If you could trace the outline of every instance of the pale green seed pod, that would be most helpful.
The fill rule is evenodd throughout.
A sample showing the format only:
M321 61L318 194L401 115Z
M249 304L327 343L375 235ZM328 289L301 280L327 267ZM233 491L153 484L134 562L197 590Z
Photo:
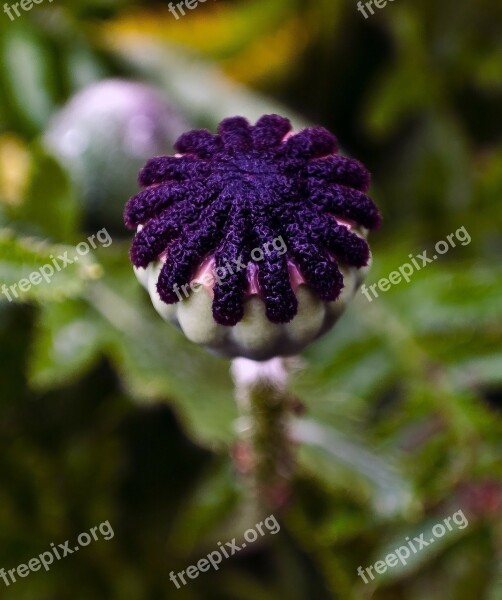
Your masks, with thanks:
M189 340L219 355L230 358L243 357L262 362L276 356L292 356L301 352L311 343L330 330L338 320L366 278L371 263L360 269L339 265L344 278L344 287L336 302L322 302L305 282L300 284L296 291L298 302L298 313L289 323L277 324L270 322L265 313L265 306L259 294L253 294L246 298L244 305L244 318L234 326L219 325L213 318L212 309L213 296L212 289L193 280L192 287L186 287L187 296L181 291L182 300L175 304L167 304L162 301L157 291L157 283L160 272L164 263L160 260L145 268L134 268L137 278L149 294L155 309L162 318L180 329Z

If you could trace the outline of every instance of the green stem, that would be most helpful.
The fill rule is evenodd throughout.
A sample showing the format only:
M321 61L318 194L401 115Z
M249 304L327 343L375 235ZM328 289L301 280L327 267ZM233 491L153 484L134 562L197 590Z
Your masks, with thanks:
M277 358L261 363L245 359L235 359L232 366L232 373L236 384L237 398L243 416L240 420L241 439L238 450L237 459L249 485L252 500L259 517L266 512L280 509L289 497L290 482L293 470L293 457L291 440L289 433L292 402L287 390L288 372L284 359Z

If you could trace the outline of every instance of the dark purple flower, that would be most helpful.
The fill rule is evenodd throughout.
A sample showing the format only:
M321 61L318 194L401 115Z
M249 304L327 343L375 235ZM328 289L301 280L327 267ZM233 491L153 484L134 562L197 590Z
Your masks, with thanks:
M144 268L161 257L165 261L156 285L160 299L168 305L181 300L176 290L189 283L205 261L213 259L215 268L227 268L238 261L248 267L230 273L214 286L213 317L219 325L235 326L243 317L245 300L253 281L265 305L266 315L272 323L287 323L295 317L298 308L294 279L305 282L323 302L332 302L338 298L344 285L339 265L358 269L366 265L370 256L369 247L360 230L375 228L380 222L379 211L366 193L370 179L367 170L357 161L338 155L336 138L323 127L307 128L293 135L289 120L277 115L264 115L253 127L242 117L226 118L219 126L217 135L205 130L188 131L176 143L177 156L152 158L141 171L138 181L144 190L129 200L124 214L127 227L137 229L130 255L134 266ZM275 248L258 261L251 256L252 251L278 238L284 240L288 252L282 253Z

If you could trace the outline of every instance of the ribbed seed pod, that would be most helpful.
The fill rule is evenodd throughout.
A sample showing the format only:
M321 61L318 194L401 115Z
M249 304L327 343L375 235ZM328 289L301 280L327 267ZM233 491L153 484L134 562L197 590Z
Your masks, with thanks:
M370 264L370 252L366 239L367 230L377 227L380 221L378 210L366 193L369 186L369 174L359 162L337 154L337 142L333 135L321 127L309 128L294 134L289 121L277 115L264 115L253 127L242 117L227 118L220 124L217 135L205 130L190 131L180 137L175 145L178 155L152 158L141 171L139 181L143 191L129 200L125 213L125 224L136 231L130 254L138 278L148 291L159 315L179 326L190 340L228 357L240 356L258 360L295 354L332 327L362 282Z

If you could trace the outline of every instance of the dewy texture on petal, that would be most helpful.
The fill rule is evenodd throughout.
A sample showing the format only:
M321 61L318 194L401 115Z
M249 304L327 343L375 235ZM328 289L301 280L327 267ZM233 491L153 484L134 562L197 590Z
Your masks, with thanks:
M227 118L219 126L217 135L205 130L188 131L175 144L179 155L157 157L150 160L141 171L138 181L144 190L129 200L125 213L126 226L137 230L130 253L133 265L143 269L162 256L164 260L157 284L157 291L162 302L173 304L180 300L176 290L190 283L202 263L210 257L215 260L215 269L241 263L247 265L246 270L230 272L214 285L213 318L220 325L234 326L243 318L245 298L250 284L250 271L254 271L267 318L274 323L288 323L296 316L298 308L291 272L296 272L321 301L332 302L338 298L344 286L341 267L360 268L367 264L370 254L366 239L353 231L378 227L380 219L378 209L366 194L370 179L367 170L357 161L338 155L336 138L324 128L314 127L292 134L290 121L278 115L265 115L253 127L242 117ZM258 259L253 258L253 249L266 247L270 250ZM271 243L280 238L288 251L281 251Z

